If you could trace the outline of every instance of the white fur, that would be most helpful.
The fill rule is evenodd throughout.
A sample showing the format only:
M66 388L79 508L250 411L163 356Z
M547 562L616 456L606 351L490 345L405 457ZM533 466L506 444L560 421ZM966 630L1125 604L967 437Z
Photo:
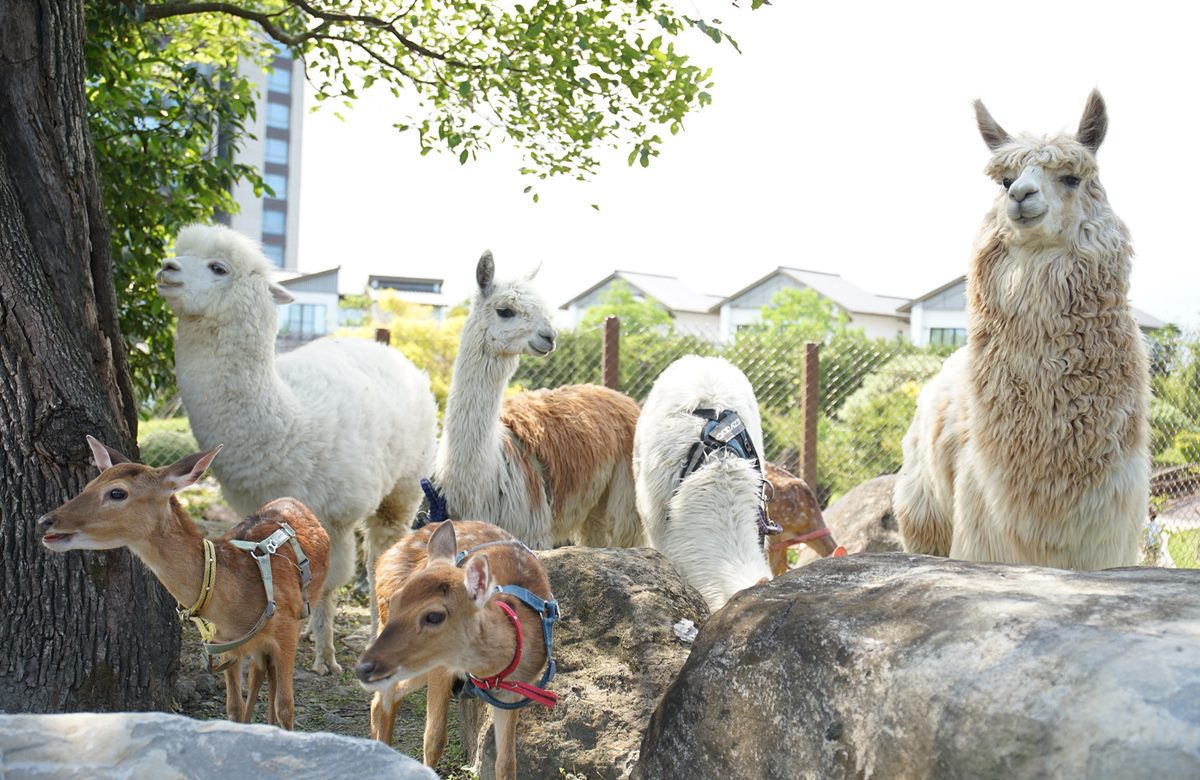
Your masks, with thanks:
M672 363L658 378L645 403L636 430L633 465L636 483L637 506L651 544L669 558L684 578L702 594L712 611L719 609L735 593L772 576L759 540L757 521L762 475L749 461L722 450L707 458L699 468L680 483L679 476L691 447L698 442L706 420L691 413L698 408L733 409L745 424L759 455L763 453L762 429L758 405L752 388L742 372L723 358L686 356Z
M269 282L267 263L254 243L225 227L195 225L182 229L176 243L177 256L164 262L159 289L179 318L176 341L177 381L193 432L203 449L224 444L223 456L212 467L234 512L244 516L271 499L291 495L309 506L331 535L331 567L309 628L317 644L315 672L340 671L333 652L332 623L336 591L352 577L355 563L355 527L366 520L368 571L373 574L375 557L406 532L420 501L419 481L431 468L436 439L436 408L427 377L398 352L383 345L357 340L323 339L276 358L274 348L277 320L275 301L286 300L286 292ZM228 273L215 275L212 263L221 263Z

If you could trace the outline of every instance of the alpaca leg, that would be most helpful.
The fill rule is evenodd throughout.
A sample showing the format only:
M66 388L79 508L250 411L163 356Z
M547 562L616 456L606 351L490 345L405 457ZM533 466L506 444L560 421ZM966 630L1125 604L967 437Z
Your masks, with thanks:
M515 780L517 763L516 746L516 727L520 710L507 710L493 707L493 726L496 745L496 753L495 774L496 780Z
M375 593L375 562L383 553L408 533L421 501L422 494L418 482L404 480L397 484L366 523L366 532L364 540L364 555L368 578L372 633L378 633L378 609Z
M240 719L242 723L250 723L257 705L259 695L267 669L267 661L265 657L256 654L249 656L249 670L245 703Z
M337 593L354 575L356 546L353 528L348 526L328 527L330 539L330 562L323 589L312 610L310 621L310 632L315 645L315 659L311 669L319 675L340 674L342 670L336 659L333 640Z
M988 510L984 493L978 479L971 470L967 469L960 473L955 483L954 507L955 523L953 540L948 553L950 557L965 560L985 562L1037 562L1025 560L1018 550L1005 550L996 542L999 538L998 529L990 527L998 520Z
M952 541L957 534L950 517L940 510L931 486L918 468L910 471L901 472L896 481L893 497L893 511L906 551L920 554L944 556L951 554Z
M399 705L408 694L426 685L426 675L421 675L399 682L386 690L376 692L372 700L370 715L371 737L390 746L393 739L394 725Z
M242 678L242 664L240 658L225 670L224 674L226 686L226 702L227 718L232 721L237 722L241 720L245 706L242 694L241 682Z
M425 765L433 768L439 762L447 743L448 723L448 713L452 690L453 678L443 667L430 672L427 676L427 708L423 747Z
M636 490L631 464L627 459L623 459L616 465L613 478L609 488L606 504L606 523L612 536L610 546L627 547L642 547L648 544L644 527L636 506Z

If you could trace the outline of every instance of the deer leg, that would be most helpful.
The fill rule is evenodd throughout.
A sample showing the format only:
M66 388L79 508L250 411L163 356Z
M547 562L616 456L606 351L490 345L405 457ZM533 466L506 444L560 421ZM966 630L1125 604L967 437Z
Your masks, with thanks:
M262 656L256 654L249 657L249 670L244 708L240 720L245 723L250 723L257 705L259 695L266 672L266 662Z
M226 702L227 718L232 721L237 722L241 720L244 707L244 701L242 697L241 679L242 677L241 660L239 659L225 670L224 674L226 686Z
M496 744L496 753L495 774L496 780L515 780L517 763L516 748L516 725L520 710L507 710L499 708L493 708L493 725Z
M424 751L424 763L431 768L435 767L440 760L447 742L448 712L452 692L453 678L443 667L429 672L427 688L427 708L423 747Z
M371 737L390 746L393 739L394 725L399 705L406 696L426 684L426 674L398 682L385 691L377 691L372 700L370 717L371 723Z

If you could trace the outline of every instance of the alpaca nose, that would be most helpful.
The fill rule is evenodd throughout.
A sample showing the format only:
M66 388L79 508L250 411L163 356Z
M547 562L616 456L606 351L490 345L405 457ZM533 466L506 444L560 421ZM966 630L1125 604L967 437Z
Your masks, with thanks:
M1015 182L1009 190L1009 197L1018 203L1022 203L1024 200L1040 191L1038 184L1030 177L1023 177Z
M372 661L364 661L357 664L355 668L355 672L359 679L365 682L369 681L371 675L376 668L376 664Z
M553 329L543 329L538 332L539 336L547 341L552 348L554 347L556 340L556 331Z
M182 267L173 259L166 259L162 261L161 268L165 271L182 271Z

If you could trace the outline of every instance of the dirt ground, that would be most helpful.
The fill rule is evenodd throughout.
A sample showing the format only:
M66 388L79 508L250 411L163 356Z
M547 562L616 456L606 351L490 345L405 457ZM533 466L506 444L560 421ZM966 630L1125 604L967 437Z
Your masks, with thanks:
M319 676L308 670L313 662L313 643L308 640L300 640L294 681L295 701L295 730L304 732L323 731L365 738L369 736L369 712L370 694L357 683L352 672L356 660L370 639L370 617L364 583L360 582L346 587L342 592L335 624L335 647L343 672L338 676ZM199 719L221 719L225 717L224 674L212 675L206 669L198 633L193 624L184 624L177 706L178 713ZM213 482L208 482L180 497L207 536L220 536L234 521L232 514L219 501L219 492ZM402 705L396 721L393 747L421 761L425 705L423 691L409 696ZM473 776L464 768L466 758L458 737L457 707L451 706L450 743L437 769L441 777L462 780ZM252 722L266 723L266 688L265 684Z

